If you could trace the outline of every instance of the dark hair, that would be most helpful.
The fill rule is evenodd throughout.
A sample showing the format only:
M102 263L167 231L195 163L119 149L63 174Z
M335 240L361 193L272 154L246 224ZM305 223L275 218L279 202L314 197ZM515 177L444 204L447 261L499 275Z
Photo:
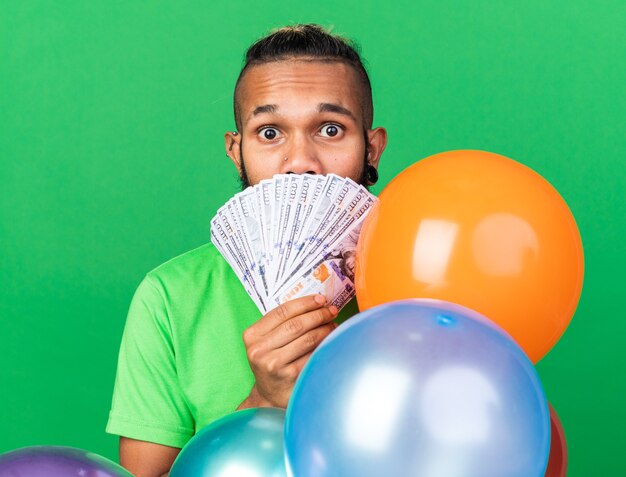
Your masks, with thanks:
M234 98L234 114L237 127L241 128L241 121L238 103L239 91L239 86L247 70L253 66L278 61L297 58L303 58L326 62L340 62L350 65L356 72L362 87L362 95L361 104L365 127L371 128L373 121L373 107L371 83L358 52L359 48L353 41L331 33L327 29L315 24L297 24L280 28L272 32L267 36L260 39L250 46L245 55L245 63L236 82Z

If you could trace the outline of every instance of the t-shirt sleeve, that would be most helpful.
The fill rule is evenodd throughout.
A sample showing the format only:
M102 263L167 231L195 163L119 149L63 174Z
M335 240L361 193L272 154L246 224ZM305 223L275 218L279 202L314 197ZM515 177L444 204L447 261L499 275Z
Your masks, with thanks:
M194 433L194 424L193 417L186 403L177 377L176 358L172 337L170 319L164 293L160 283L148 275L139 286L131 303L121 343L111 409L106 432L135 439L182 448Z

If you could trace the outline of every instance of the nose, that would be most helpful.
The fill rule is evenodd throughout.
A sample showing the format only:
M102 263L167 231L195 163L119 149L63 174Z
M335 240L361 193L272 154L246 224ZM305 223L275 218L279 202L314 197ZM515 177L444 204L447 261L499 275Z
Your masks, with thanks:
M283 160L282 173L291 173L302 174L306 173L313 174L322 174L322 164L319 157L319 153L313 139L304 134L300 134L291 138L287 148L284 149L286 160Z

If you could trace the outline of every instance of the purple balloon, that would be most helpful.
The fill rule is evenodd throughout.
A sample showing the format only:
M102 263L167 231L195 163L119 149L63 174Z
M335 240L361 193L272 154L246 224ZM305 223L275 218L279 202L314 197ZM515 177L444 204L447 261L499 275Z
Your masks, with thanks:
M81 449L59 446L33 446L19 449L0 455L0 477L134 477L130 473L117 464L101 456Z

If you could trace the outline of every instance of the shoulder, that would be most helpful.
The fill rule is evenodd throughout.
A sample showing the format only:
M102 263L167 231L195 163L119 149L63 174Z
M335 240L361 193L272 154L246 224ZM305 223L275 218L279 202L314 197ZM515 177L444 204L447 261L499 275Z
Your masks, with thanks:
M250 299L236 275L228 263L212 243L207 243L173 258L160 265L147 273L143 285L152 289L151 293L158 296L170 313L180 312L185 315L195 313L193 309L202 311L221 303L228 303L229 299L238 301Z
M159 275L173 273L191 268L195 268L199 266L206 267L214 266L223 260L221 255L214 245L209 242L189 251L174 257L151 270L148 274L154 274Z
M211 243L207 243L175 257L165 262L148 272L146 275L147 280L154 285L171 286L181 282L188 285L199 280L204 281L205 278L217 272L221 273L228 265L215 246Z

